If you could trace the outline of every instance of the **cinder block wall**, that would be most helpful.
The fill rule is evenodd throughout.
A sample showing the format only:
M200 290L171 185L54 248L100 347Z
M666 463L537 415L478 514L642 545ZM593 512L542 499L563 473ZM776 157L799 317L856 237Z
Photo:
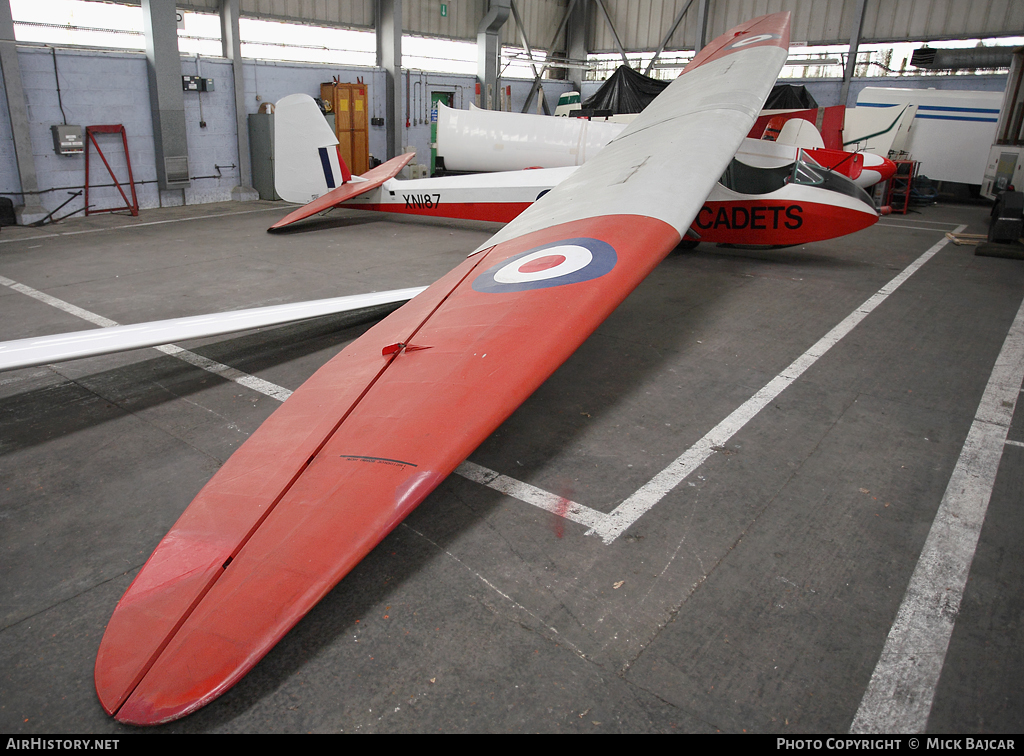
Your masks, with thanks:
M38 199L49 212L57 208L85 184L85 155L59 156L54 152L50 126L65 122L82 126L119 123L125 126L138 199L142 208L226 201L239 178L232 66L224 58L181 56L182 74L214 79L214 92L184 94L192 187L182 190L160 191L156 183L155 154L145 58L144 53L56 48L56 61L64 116L59 103L51 48L19 47L19 58L28 108L39 188L44 191ZM385 116L384 87L385 73L376 68L252 60L243 64L246 114L256 113L261 105L300 91L318 97L322 81L356 82L359 76L368 86L370 116ZM415 147L419 163L430 164L430 91L453 91L456 107L468 108L474 100L475 76L410 71L401 82L400 93L410 126L403 125L403 144ZM20 185L6 100L0 96L0 193L21 205ZM126 185L127 169L121 141L107 135L99 142L118 180ZM115 187L90 188L90 204L97 209L125 204ZM369 127L369 153L381 159L386 159L386 138L384 126ZM504 83L512 87L512 110L520 111L533 82L508 79ZM112 183L95 150L89 160L92 185ZM552 110L569 83L545 81L545 97ZM56 214L58 218L84 207L84 195L74 198ZM406 91L412 96L406 110Z

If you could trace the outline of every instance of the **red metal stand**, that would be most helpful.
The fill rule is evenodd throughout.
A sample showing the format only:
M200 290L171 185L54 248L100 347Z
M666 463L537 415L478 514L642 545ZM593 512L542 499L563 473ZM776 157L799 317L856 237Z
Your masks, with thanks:
M892 212L906 214L908 211L913 181L916 176L919 162L911 160L894 160L897 167L896 173L889 180L887 191L887 204L892 208Z
M94 125L86 127L85 174L85 215L116 211L125 209L130 210L132 216L138 216L139 208L132 172L125 128L120 123L110 125ZM95 147L110 176L125 202L125 206L121 206L103 209L91 209L89 204L90 176L89 158L90 154L90 143ZM98 134L120 134L123 143L128 172L128 181L131 191L131 199L130 203L125 192L104 155L94 135Z

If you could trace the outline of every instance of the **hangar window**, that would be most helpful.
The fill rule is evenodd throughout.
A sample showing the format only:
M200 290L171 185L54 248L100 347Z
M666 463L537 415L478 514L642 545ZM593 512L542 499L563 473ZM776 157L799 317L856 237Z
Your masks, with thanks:
M138 50L145 49L142 9L138 7L109 3L87 2L83 0L10 0L16 40L20 42L30 42Z
M239 22L242 57L249 58L303 62L329 63L345 65L372 66L376 65L376 35L372 32L261 20L242 17Z
M142 9L138 6L80 0L10 0L16 40L20 42L130 50L145 50ZM216 14L184 12L178 31L179 50L183 53L216 56L221 54L221 38L219 18Z

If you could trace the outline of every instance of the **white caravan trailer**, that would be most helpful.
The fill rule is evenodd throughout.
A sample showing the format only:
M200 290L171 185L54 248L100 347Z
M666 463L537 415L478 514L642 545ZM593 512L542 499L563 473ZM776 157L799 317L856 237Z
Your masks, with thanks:
M1003 95L997 92L867 87L858 95L857 108L889 108L893 113L892 106L917 106L903 146L893 144L893 149L901 149L909 154L909 158L920 162L919 172L933 180L979 185L983 182L989 149L995 139L997 122ZM857 137L844 129L844 143Z

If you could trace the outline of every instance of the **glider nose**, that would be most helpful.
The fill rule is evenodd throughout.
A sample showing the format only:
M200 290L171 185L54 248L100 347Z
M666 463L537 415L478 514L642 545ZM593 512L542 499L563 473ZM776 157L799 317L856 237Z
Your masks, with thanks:
M862 176L866 179L871 181L871 183L862 182L861 185L872 186L880 182L889 180L896 173L896 164L887 158L869 153L862 153L864 157Z

